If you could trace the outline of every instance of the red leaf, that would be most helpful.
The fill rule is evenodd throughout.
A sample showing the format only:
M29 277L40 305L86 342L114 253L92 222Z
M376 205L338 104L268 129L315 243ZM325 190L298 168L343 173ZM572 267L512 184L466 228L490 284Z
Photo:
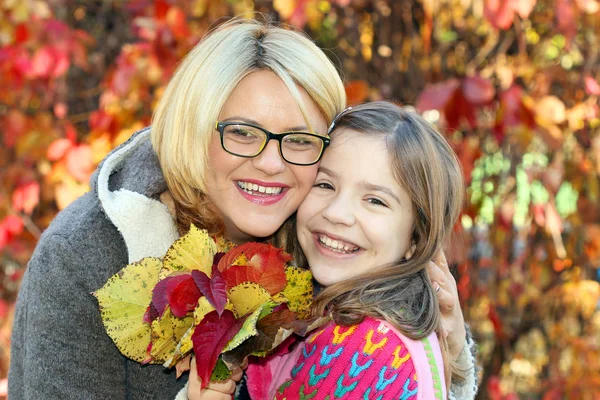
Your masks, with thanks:
M6 227L2 224L0 224L0 250L7 246L9 242L10 238L10 236L8 231Z
M5 228L9 234L15 236L20 234L23 230L23 222L21 218L15 215L8 215L3 220L2 224Z
M450 100L446 104L443 110L444 116L447 122L447 129L452 130L459 129L463 121L465 120L471 128L475 128L477 124L475 109L466 99L461 90L456 90Z
M19 110L11 109L3 119L4 143L8 148L13 147L16 143L17 139L27 130L28 121L26 116Z
M13 193L12 199L13 207L16 211L21 211L27 214L31 214L34 208L38 205L40 196L40 186L38 182L34 181L18 186Z
M513 8L513 0L486 0L484 7L484 15L495 28L505 30L511 26L514 19L515 11Z
M225 310L220 317L216 311L209 312L196 327L192 336L193 347L196 359L198 375L201 381L201 389L207 386L211 375L220 354L230 340L237 334L245 319L236 320L234 314L229 310Z
M170 276L159 281L154 287L151 305L155 308L159 315L162 316L165 310L167 305L170 305L173 316L182 317L186 315L188 311L193 310L196 306L201 294L190 274L182 274L180 275ZM150 318L154 315L151 309L147 311Z
M431 85L427 85L420 94L416 104L416 107L419 112L430 110L443 110L443 109L459 87L461 83L456 79L450 79L446 81Z
M167 286L167 294L171 311L174 316L182 318L187 315L188 312L194 310L198 303L198 301L201 296L200 291L191 275L183 275L187 279L183 279L175 285L173 284Z
M558 28L563 34L567 40L567 43L570 43L575 36L577 32L577 24L576 11L574 5L571 0L556 0L556 7L555 12L557 19L558 24Z
M156 0L155 3L155 18L158 20L164 20L166 16L169 9L169 4L164 0Z
M70 62L67 52L61 49L55 47L50 50L53 52L54 63L53 67L50 71L50 75L55 78L59 77L65 74L69 68Z
M20 24L16 26L15 31L15 41L17 44L21 44L27 41L29 37L29 32L26 25L24 24Z
M463 93L468 102L476 106L485 105L492 101L495 95L495 89L491 81L480 76L476 75L477 76L470 77L463 80L462 85Z
M368 98L370 90L369 84L363 80L355 80L349 82L345 85L345 89L347 98L348 105L353 105L363 103Z
M218 268L222 272L228 287L229 288L243 282L254 282L259 284L265 288L270 294L275 294L284 289L286 284L285 270L284 267L292 258L290 255L271 245L267 244L250 242L236 247L232 249L219 261ZM239 263L243 256L247 259L247 263L238 266L231 264Z
M105 131L111 133L116 133L118 128L118 124L114 117L103 110L98 110L100 111L93 112L90 116L89 124L91 129L99 131Z
M600 85L596 79L589 75L588 75L584 77L584 82L586 93L589 95L596 95L596 96L600 95Z
M226 291L227 287L225 280L223 276L216 267L214 264L210 278L204 273L198 270L192 270L192 278L202 294L206 297L209 302L217 311L218 315L222 315L224 307L227 302L227 295Z
M43 46L36 51L32 59L31 63L31 70L30 72L33 77L48 78L53 70L55 59L54 54L50 46Z
M93 155L91 147L85 144L80 144L82 145L75 146L69 149L66 156L66 163L67 171L76 179L81 182L84 182L88 180L91 174L93 166Z
M47 158L51 161L56 161L62 158L66 153L73 145L73 143L70 139L62 138L56 140L52 142L48 148L47 153Z

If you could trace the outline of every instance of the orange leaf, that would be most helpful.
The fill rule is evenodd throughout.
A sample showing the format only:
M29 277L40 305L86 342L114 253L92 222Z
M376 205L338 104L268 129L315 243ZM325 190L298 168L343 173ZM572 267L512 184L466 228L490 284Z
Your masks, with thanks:
M166 16L167 23L173 33L177 39L183 39L190 36L191 34L190 30L187 23L187 18L185 12L180 8L175 6L170 8Z
M362 80L354 80L346 84L345 88L347 97L347 101L348 105L354 105L362 103L368 98L370 90L369 84Z

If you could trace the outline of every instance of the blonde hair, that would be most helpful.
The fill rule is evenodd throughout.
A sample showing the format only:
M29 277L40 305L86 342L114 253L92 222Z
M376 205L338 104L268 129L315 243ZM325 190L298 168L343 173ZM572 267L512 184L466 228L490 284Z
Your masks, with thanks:
M218 212L206 196L205 176L208 168L208 149L220 110L238 83L246 76L254 71L271 70L285 83L310 127L305 108L299 90L304 89L328 121L344 108L346 99L343 84L335 67L322 51L308 38L301 33L255 20L235 18L215 29L196 45L180 64L158 104L153 117L151 134L153 147L156 152L169 189L175 201L177 220L180 230L185 230L192 222L214 233L222 232L222 222Z
M365 316L385 319L411 339L420 339L440 330L440 312L435 292L427 275L426 267L449 236L461 210L464 190L464 184L458 159L446 140L436 129L417 114L387 102L373 102L358 106L343 113L338 117L332 136L343 135L342 129L348 129L366 135L378 135L386 140L393 172L397 181L407 192L413 205L415 218L412 239L414 250L409 259L404 258L361 275L335 284L323 289L317 296L314 303L315 314L322 315L326 311L331 313L337 323L348 325L358 324ZM279 238L293 254L303 267L307 267L306 262L299 252L291 230L296 223L291 219ZM447 373L453 372L460 380L461 372L445 358ZM440 338L443 352L447 352L444 338Z

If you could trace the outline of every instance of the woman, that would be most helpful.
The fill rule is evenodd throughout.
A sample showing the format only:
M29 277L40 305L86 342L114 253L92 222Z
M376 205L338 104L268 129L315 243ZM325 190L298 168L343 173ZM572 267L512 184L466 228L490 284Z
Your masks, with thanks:
M150 256L162 256L177 237L193 223L215 234L222 233L233 242L268 239L297 208L312 186L317 170L317 162L325 146L327 125L344 107L345 99L343 85L333 65L311 41L298 33L249 20L235 20L215 30L196 46L181 64L158 104L152 127L139 132L105 159L94 175L91 192L83 196L59 214L41 238L24 277L17 305L12 339L9 393L11 400L38 399L172 398L184 384L160 366L142 366L122 356L104 331L95 299L89 293L95 291L126 264ZM258 126L264 130L265 145L252 154L243 153L223 142L232 121ZM313 161L297 157L282 140L281 146L269 133L304 132L321 149ZM458 330L462 329L462 316L455 307L449 316ZM440 286L452 288L453 280L440 279ZM456 296L450 293L448 304L457 305ZM170 204L175 209L175 218L168 212ZM464 342L464 335L458 332L458 342Z

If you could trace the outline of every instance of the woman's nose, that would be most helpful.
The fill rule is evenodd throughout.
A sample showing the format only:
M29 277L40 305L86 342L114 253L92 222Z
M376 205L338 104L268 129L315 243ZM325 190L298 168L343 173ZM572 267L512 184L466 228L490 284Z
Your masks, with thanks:
M278 146L280 144L275 140L271 140L266 146L260 154L252 159L254 167L268 175L275 175L284 171L287 165L281 156Z

